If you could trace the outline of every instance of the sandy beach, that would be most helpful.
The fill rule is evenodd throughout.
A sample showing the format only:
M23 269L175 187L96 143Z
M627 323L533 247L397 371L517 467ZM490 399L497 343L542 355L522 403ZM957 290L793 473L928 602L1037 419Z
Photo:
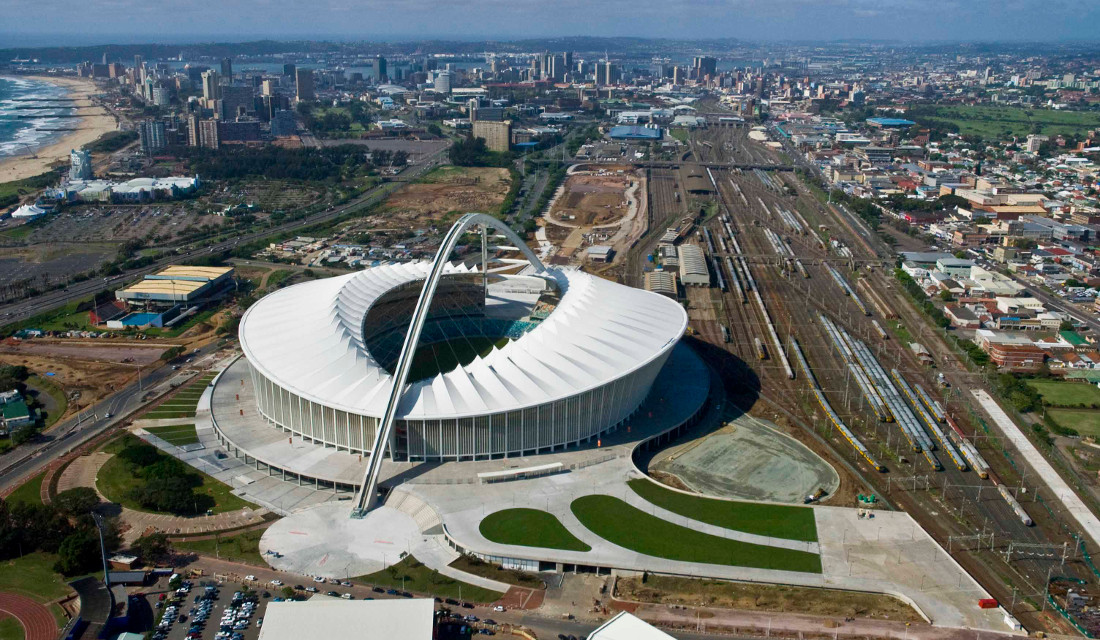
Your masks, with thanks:
M70 77L36 76L20 76L39 80L66 87L69 92L68 96L75 99L74 106L83 107L78 113L82 116L77 122L79 129L50 144L38 148L32 153L7 157L0 161L0 183L23 179L43 173L60 162L67 164L70 150L90 143L96 140L102 135L117 129L116 119L103 108L95 105L88 96L101 92L90 79Z

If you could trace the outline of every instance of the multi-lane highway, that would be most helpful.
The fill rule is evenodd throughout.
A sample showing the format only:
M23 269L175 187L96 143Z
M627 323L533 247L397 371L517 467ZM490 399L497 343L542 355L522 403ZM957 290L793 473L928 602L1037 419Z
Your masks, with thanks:
M381 184L360 197L344 205L328 209L322 212L260 231L240 235L232 239L188 252L163 258L147 266L109 278L95 278L79 283L72 284L63 290L49 292L29 299L0 306L0 324L9 324L62 306L70 302L83 299L108 288L116 287L125 281L154 272L174 263L206 254L229 250L241 243L246 243L329 220L351 211L378 203L404 183L419 176L442 163L448 148L444 147L416 164L408 166L397 176L397 180Z
M114 426L126 420L128 416L146 404L146 395L151 399L169 389L165 384L175 376L183 379L189 374L182 370L174 370L168 362L151 369L143 370L137 380L97 403L80 411L78 415L71 417L30 442L16 448L0 457L0 494L18 484L25 479L39 472L54 460ZM217 349L216 344L211 344L191 354L196 366L214 355Z

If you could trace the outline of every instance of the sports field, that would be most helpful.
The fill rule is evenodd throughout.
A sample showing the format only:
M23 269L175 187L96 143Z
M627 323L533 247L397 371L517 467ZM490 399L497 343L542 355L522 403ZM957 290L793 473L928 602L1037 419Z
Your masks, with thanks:
M1045 380L1028 380L1027 384L1041 393L1043 403L1049 406L1062 407L1091 407L1095 405L1100 409L1100 388L1084 382L1076 382Z
M766 536L805 541L817 541L816 524L812 508L714 499L692 496L665 488L652 481L643 478L629 481L629 485L639 496L656 505L685 517L723 528Z
M1004 139L1034 133L1037 128L1042 135L1053 136L1060 134L1085 136L1088 130L1100 127L1100 114L1093 112L970 105L944 105L920 109L909 116L923 124L947 123L958 127L960 135L976 135L988 140Z
M475 336L433 343L419 347L415 353L408 377L409 382L433 377L440 373L448 372L473 361L476 357L486 355L496 346L502 346L508 342L508 338L479 337Z
M1049 409L1048 414L1052 416L1059 425L1076 430L1081 436L1092 436L1100 439L1100 410L1074 409Z
M663 520L642 511L617 498L604 495L589 495L573 500L571 510L584 526L597 535L614 544L642 554L678 561L814 573L821 573L821 560L817 554L737 541L704 533Z
M541 510L525 508L514 508L498 511L489 515L480 522L479 531L487 539L496 543L586 552L590 551L591 547L571 534L554 515Z

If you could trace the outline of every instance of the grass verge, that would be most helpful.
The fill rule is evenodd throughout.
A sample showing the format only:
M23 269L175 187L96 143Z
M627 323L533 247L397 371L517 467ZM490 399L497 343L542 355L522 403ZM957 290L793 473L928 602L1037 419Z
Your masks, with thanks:
M380 571L355 578L355 580L374 585L445 597L457 598L461 600L483 603L489 603L500 599L504 593L494 591L459 581L442 574L422 564L412 556L406 556L403 560Z
M541 510L526 508L512 508L495 512L484 518L479 525L480 532L487 539L495 543L585 552L591 551L591 547L577 538L565 528L556 516Z
M506 569L499 565L482 560L475 556L463 554L448 566L482 577L522 587L533 589L540 589L545 587L544 582L535 574L514 569Z
M1096 410L1072 409L1048 409L1047 412L1060 426L1073 429L1083 436L1092 436L1100 439L1100 411Z
M586 528L612 543L642 554L679 561L813 573L821 573L820 557L813 553L741 542L704 533L666 521L646 513L617 498L603 495L589 495L573 500L571 510Z
M259 550L259 541L266 529L256 529L242 532L235 535L212 539L189 541L172 541L172 546L179 551L188 551L208 556L265 567L268 566Z
M171 444L178 446L182 446L199 443L194 423L185 425L178 425L155 427L145 427L146 431L162 439Z
M18 503L40 505L42 504L41 495L41 489L45 476L45 472L42 472L27 481L12 492L4 501L10 504Z
M654 505L688 518L723 528L766 536L795 540L815 542L817 538L815 519L812 508L783 505L733 501L691 496L662 487L645 478L628 481L628 485L637 494Z

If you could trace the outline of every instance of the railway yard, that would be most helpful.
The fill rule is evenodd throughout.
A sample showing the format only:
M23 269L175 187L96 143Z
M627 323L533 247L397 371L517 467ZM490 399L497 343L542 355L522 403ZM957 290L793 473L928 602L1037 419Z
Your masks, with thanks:
M727 168L734 164L780 165L776 152L748 138L745 128L717 127L695 130L678 166L651 166L647 170L649 232L627 253L623 280L638 287L662 232L689 215L702 215L683 242L699 244L707 258L712 286L686 288L691 334L708 345L700 351L722 374L730 398L741 409L762 417L784 416L792 435L832 463L841 475L841 488L831 504L860 507L855 494L875 493L879 506L907 511L1027 629L1072 630L1047 601L1047 593L1070 581L1096 579L1083 544L1060 505L983 420L968 390L982 384L981 375L969 372L893 282L893 259L873 234L843 210L818 202L792 171ZM886 330L896 317L933 356L933 364L922 364L906 341ZM713 191L683 198L681 186L689 172L704 171Z

